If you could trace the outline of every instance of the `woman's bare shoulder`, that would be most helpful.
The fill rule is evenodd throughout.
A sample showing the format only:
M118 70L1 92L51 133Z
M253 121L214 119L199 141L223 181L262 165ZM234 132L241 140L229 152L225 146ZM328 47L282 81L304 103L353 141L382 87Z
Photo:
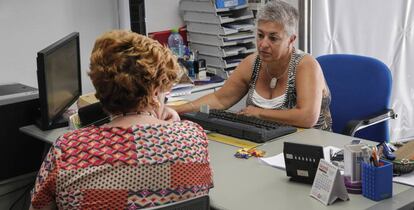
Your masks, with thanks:
M244 58L236 68L233 73L234 75L235 73L235 77L240 78L245 78L242 80L249 79L252 72L253 67L257 54L255 53Z
M319 64L315 58L312 55L306 54L301 60L298 65L297 68L297 73L306 73L304 74L313 73L317 73L321 71L320 65Z
M254 54L251 54L244 58L241 62L239 66L240 66L244 68L250 68L250 69L252 68L257 56L257 53L252 53Z

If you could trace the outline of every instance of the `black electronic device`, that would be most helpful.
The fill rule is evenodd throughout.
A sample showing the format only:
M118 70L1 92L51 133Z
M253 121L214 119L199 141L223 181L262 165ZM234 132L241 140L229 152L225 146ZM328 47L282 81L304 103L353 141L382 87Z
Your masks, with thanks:
M42 161L42 157L44 149L44 142L40 141L33 137L26 135L19 131L19 127L27 126L35 123L35 120L38 115L39 102L37 89L23 84L15 83L0 85L0 154L0 164L1 168L0 173L0 183L12 182L16 182L15 177L35 172L39 169Z
M42 50L37 53L37 72L40 108L40 118L37 122L38 126L43 130L54 129L52 128L63 127L68 125L68 121L62 117L63 113L78 99L81 94L81 78L79 37L79 33L73 32Z
M201 125L204 129L238 138L249 140L254 142L261 143L265 142L284 135L296 132L296 128L289 126L278 124L274 122L262 120L257 118L236 114L228 111L218 110L210 110L208 114L200 112L195 112L182 114L181 117L188 120L195 122Z
M97 126L110 122L110 118L108 114L104 111L102 104L99 102L98 102L82 107L78 109L78 113L82 128L83 127L91 125L95 125Z
M321 146L312 145L296 143L288 142L284 142L284 149L283 149L286 171L287 176L291 177L291 180L301 182L308 183L312 184L315 177L320 159L324 159L323 147Z

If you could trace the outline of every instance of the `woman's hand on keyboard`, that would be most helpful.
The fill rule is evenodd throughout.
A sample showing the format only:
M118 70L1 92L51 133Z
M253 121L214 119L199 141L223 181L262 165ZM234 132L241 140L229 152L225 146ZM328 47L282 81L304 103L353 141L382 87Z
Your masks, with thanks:
M246 107L239 111L238 114L241 114L246 116L250 116L258 118L260 117L260 114L262 110L262 108L260 108L249 105L249 106Z

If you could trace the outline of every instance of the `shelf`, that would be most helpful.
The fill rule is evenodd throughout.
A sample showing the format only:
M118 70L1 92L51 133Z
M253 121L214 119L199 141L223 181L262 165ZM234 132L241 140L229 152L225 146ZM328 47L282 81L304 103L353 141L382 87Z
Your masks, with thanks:
M222 57L226 57L233 56L241 54L251 53L255 51L255 47L254 43L249 42L249 43L242 44L238 44L233 46L228 46L222 47L210 45L201 44L193 43L189 43L190 49L194 49L206 55Z
M235 14L221 13L223 14L213 13L199 12L189 11L185 12L183 18L185 22L196 22L201 23L218 24L222 24L236 22L242 20L246 20L255 18L254 17L253 12L249 10L240 10L234 12Z
M220 8L218 10L215 6L212 1L197 1L185 0L181 0L180 3L179 7L181 12L189 11L202 12L207 12L214 13L232 11L243 9L248 7L247 3L243 5L233 7L225 8Z
M199 56L199 58L204 59L206 60L207 66L215 67L216 68L225 69L234 68L238 66L238 65L245 56L244 55L240 55L229 57L224 58L222 57L218 57L214 56L206 55L200 53Z
M210 45L217 46L233 46L239 44L252 43L255 41L254 34L244 36L244 37L237 39L229 39L228 36L213 35L209 34L195 33L188 33L188 41L200 44Z

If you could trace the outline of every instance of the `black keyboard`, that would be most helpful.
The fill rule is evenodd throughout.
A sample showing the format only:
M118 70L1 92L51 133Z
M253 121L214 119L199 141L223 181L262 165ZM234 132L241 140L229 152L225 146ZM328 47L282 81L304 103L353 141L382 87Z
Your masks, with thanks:
M281 136L295 132L298 130L294 127L283 125L273 122L260 119L254 117L250 117L233 113L228 111L218 110L210 110L209 114L198 112L186 113L181 115L182 118L188 120L195 122L199 124L206 130L208 130L226 135L232 136L237 138L246 139L254 142L261 143L268 141Z

